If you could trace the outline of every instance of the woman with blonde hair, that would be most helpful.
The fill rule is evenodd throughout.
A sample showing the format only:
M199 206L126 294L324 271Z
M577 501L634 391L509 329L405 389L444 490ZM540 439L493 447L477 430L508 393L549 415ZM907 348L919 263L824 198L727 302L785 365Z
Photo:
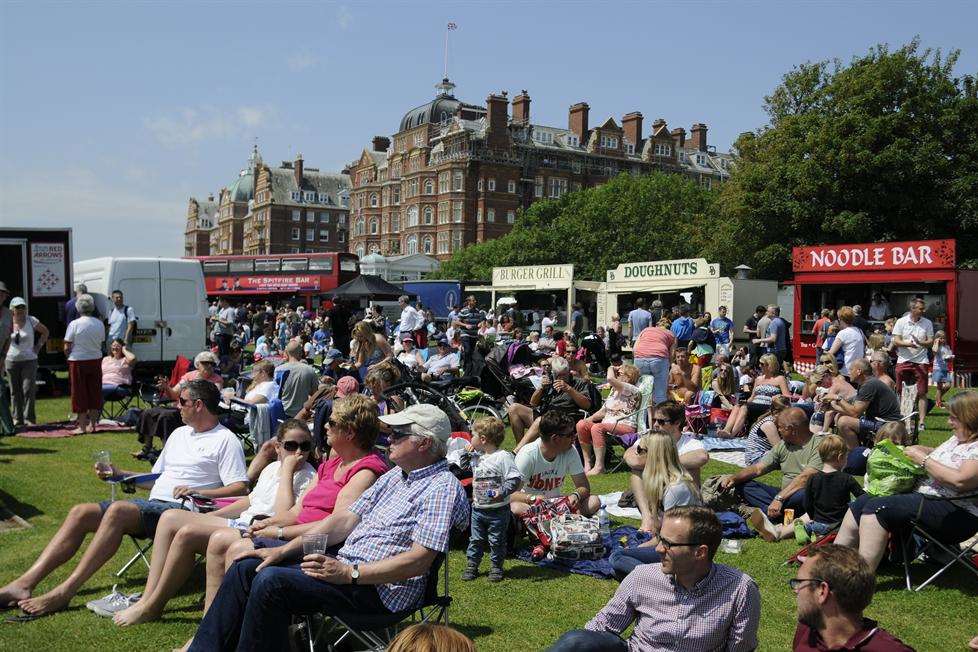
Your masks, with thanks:
M770 353L761 356L759 361L761 372L754 380L751 393L747 400L735 407L730 416L727 428L717 433L719 437L737 437L748 423L749 412L756 414L763 412L772 403L772 399L776 396L789 396L791 392L776 355Z
M951 437L936 448L918 445L905 448L906 455L926 471L928 476L914 492L883 497L862 496L851 502L835 544L856 548L874 571L885 554L891 533L907 533L916 522L937 540L954 547L978 533L978 498L959 499L973 494L978 490L978 391L963 391L951 398L947 405ZM947 500L928 500L928 496Z
M608 435L620 435L637 432L637 411L641 403L641 394L637 386L640 376L639 370L635 365L623 364L620 368L608 367L607 380L612 389L601 408L592 415L578 421L576 428L584 459L584 470L587 475L599 475L604 472L606 441Z
M429 623L418 623L408 627L398 634L387 648L387 652L475 652L475 645L470 639L460 632L445 625Z
M623 579L636 565L660 562L661 558L655 547L659 544L658 534L663 513L675 507L702 504L700 493L692 477L680 462L676 444L672 436L664 432L654 432L642 437L638 446L639 455L645 455L645 465L642 475L642 487L647 497L652 519L652 538L636 547L618 550L613 553L609 560L615 571L616 577Z
M373 330L367 322L359 321L352 330L351 359L358 370L360 381L364 381L370 368L374 365L392 357L393 353L385 338Z

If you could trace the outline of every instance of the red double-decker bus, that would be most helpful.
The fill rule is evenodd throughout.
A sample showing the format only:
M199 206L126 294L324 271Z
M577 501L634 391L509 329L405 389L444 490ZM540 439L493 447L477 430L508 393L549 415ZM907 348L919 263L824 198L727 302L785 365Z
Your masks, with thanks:
M316 253L254 255L203 256L195 257L202 265L208 297L228 296L235 303L243 301L270 301L275 302L286 300L303 303L310 308L318 307L322 296L359 275L358 257L354 254L342 252Z

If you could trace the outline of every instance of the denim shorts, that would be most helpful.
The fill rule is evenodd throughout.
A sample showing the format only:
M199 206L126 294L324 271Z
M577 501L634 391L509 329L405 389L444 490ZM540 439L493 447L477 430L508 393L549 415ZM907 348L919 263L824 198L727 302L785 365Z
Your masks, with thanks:
M144 537L150 539L154 538L157 527L163 512L173 509L187 510L186 507L179 503L155 499L149 500L138 498L126 501L135 505L139 508L140 515L144 531ZM103 514L104 515L113 501L109 500L105 500L98 503Z

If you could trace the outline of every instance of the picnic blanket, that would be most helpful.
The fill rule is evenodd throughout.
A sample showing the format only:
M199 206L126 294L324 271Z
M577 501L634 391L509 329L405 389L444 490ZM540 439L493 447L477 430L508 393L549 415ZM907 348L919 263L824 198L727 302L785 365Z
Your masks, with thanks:
M71 421L63 421L45 424L41 424L22 429L17 432L16 436L27 438L64 438L74 436L73 432L77 427L77 422ZM132 431L133 427L108 419L102 419L97 426L97 432L117 432Z
M704 437L701 440L706 450L710 452L717 450L746 450L746 437L734 438Z
M619 491L601 495L599 497L603 506L609 514L620 518L627 518L637 520L641 520L641 515L638 509L633 507L620 507L618 504L623 492Z
M743 468L747 466L744 457L744 450L716 450L710 452L709 455L712 460L720 461L729 464Z
M634 547L650 538L649 533L639 532L635 527L627 526L621 526L613 530L609 536L604 537L605 553L603 559L593 560L566 560L557 558L551 559L544 558L536 562L532 558L532 551L530 547L524 547L516 551L517 558L544 568L608 579L614 578L614 571L609 560L610 555L616 550L624 548Z

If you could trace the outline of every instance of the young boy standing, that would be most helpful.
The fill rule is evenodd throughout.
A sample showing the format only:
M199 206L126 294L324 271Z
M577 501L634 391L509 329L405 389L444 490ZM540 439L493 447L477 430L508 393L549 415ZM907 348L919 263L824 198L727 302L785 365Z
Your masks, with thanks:
M511 494L522 485L522 477L510 452L498 449L505 437L504 424L498 418L490 417L476 421L472 429L471 447L474 453L471 464L473 471L473 502L470 541L467 551L467 566L461 577L462 581L476 579L487 539L492 564L487 580L497 583L503 579L503 563L506 553L506 539L511 513L509 503Z

